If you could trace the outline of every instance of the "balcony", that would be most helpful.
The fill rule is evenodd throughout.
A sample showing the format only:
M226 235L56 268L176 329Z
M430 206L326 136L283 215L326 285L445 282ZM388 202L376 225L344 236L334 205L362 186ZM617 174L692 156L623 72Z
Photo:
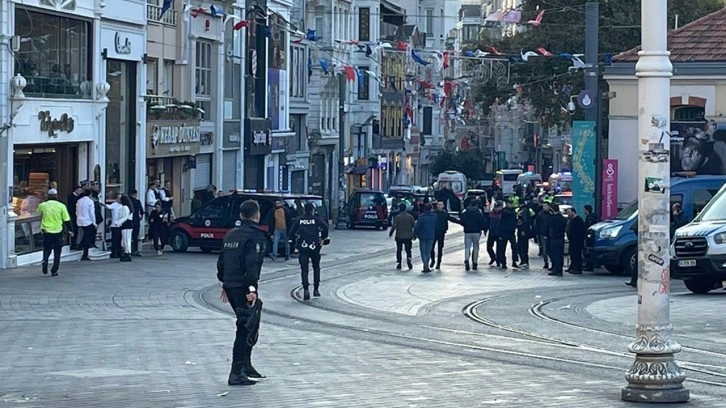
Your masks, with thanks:
M176 10L171 9L166 11L162 17L161 13L162 7L157 5L147 4L147 15L148 21L152 22L156 22L165 25L170 25L174 26L177 24L178 14Z

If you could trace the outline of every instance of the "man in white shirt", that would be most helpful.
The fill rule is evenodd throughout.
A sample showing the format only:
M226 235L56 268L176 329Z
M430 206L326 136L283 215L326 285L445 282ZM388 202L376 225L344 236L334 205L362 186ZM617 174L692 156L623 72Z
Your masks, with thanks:
M147 207L146 213L149 214L154 210L155 205L159 198L158 195L160 194L157 192L158 184L158 180L154 180L150 183L146 194L145 203Z
M84 190L83 195L78 201L76 205L76 222L79 230L83 231L83 235L81 243L83 254L81 260L90 261L88 254L89 249L95 242L95 231L97 227L95 213L95 206L94 201L90 198L91 190Z
M121 202L121 194L117 194L116 200L112 203L106 206L111 212L111 224L110 228L111 232L111 258L120 258L121 254L121 230L119 222L119 211L122 207Z

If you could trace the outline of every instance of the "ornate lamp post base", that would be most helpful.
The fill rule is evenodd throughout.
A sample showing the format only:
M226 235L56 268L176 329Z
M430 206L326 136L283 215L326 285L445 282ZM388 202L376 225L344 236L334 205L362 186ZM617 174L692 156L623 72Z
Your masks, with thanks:
M621 390L621 399L625 401L634 402L663 403L677 403L689 401L690 392L682 384L686 376L675 362L673 354L664 354L654 355L638 354L633 365L625 375L628 385Z

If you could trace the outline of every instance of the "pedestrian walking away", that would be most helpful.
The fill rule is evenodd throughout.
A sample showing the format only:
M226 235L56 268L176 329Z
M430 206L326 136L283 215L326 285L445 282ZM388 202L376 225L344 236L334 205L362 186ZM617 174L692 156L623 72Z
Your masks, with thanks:
M117 194L113 203L107 205L107 207L111 212L111 221L110 225L111 237L111 251L110 258L120 258L122 253L121 244L122 237L121 236L121 225L119 221L119 211L122 207L121 200L122 194Z
M79 232L83 234L81 245L83 251L81 260L86 261L90 261L89 254L90 247L93 246L95 240L96 220L94 201L90 198L91 192L90 190L84 190L83 195L78 201L76 205L76 213Z
M51 268L51 276L58 276L59 269L64 235L63 237L64 226L72 241L74 236L71 225L71 219L69 214L65 205L58 200L58 193L56 189L50 189L48 192L48 199L38 205L36 212L41 218L41 223L40 227L43 234L43 248L42 273L47 274L50 254L53 253L53 264Z
M301 269L301 281L304 293L304 300L310 300L309 283L309 263L312 263L313 269L313 280L314 296L319 298L321 250L324 242L328 237L329 231L328 223L322 218L316 215L313 203L306 203L304 207L304 215L293 222L290 234L293 238L299 251L299 261Z
M431 272L430 266L431 256L436 235L437 215L432 211L433 207L431 203L426 203L424 206L424 212L419 215L414 227L414 239L419 239L419 244L420 254L423 265L422 273L427 273Z
M78 201L81 197L83 192L83 188L79 183L73 187L73 191L68 197L66 205L70 218L71 228L70 232L74 233L70 242L70 250L76 250L80 248L77 242L79 238L76 213L76 205Z
M568 221L566 229L566 233L569 243L570 266L567 271L572 274L582 274L583 264L583 259L582 255L584 247L585 233L585 227L583 219L578 215L575 208L571 208L567 211Z
M396 269L400 270L402 261L402 250L405 248L407 259L407 265L409 270L413 269L412 258L412 241L414 237L414 231L415 221L412 215L406 211L408 207L402 202L399 206L399 212L393 219L392 226L389 233L389 237L392 237L395 232L396 249Z
M270 256L274 262L279 253L279 245L281 241L285 249L285 259L286 261L290 259L291 248L289 243L288 232L292 225L292 221L289 209L283 205L282 201L278 199L274 202L275 207L269 216L268 223L268 232L271 236L271 239L273 243Z
M240 205L240 226L228 231L224 238L222 250L217 263L217 279L222 283L221 299L224 303L229 302L236 316L236 335L233 348L231 369L228 379L228 385L252 385L257 383L251 378L266 378L252 366L251 359L252 349L258 339L260 315L262 304L258 297L258 283L268 240L259 225L260 215L259 205L253 200L247 200Z
M549 204L543 203L541 211L535 216L535 227L534 227L538 242L539 247L539 251L544 261L544 269L550 269L549 260L549 242L548 238L549 234L549 222L551 214L551 210Z
M141 202L141 201L137 199L138 191L136 190L132 190L129 195L129 197L133 206L133 215L132 224L133 222L131 250L132 256L140 257L142 256L139 251L139 238L141 221L145 214L144 207Z
M439 270L442 260L446 234L448 230L448 225L449 221L456 223L459 221L452 217L451 217L445 208L445 203L439 200L436 204L436 211L435 209L436 220L434 242L432 246L430 258L430 263L429 267Z
M465 244L464 259L465 270L469 271L471 267L474 271L478 269L478 262L480 242L482 232L486 227L486 220L479 207L479 202L477 198L470 201L469 205L462 213L459 223L463 226Z
M506 249L508 242L510 245L512 260L512 267L517 268L518 259L515 234L516 228L516 215L512 207L511 202L507 201L504 207L501 211L501 218L499 228L499 236L497 242L497 262L501 267L503 269L507 269Z
M548 234L549 246L549 253L552 263L552 271L547 275L554 276L563 276L564 258L565 237L567 225L567 219L560 213L558 204L552 204L550 207L550 214Z
M489 214L489 227L486 245L486 249L490 259L489 265L491 266L496 263L497 267L501 266L495 250L495 246L498 242L500 233L501 215L502 206L501 202L498 201L493 204L493 208Z
M517 220L517 251L520 262L519 266L522 268L529 268L529 241L532 237L535 211L529 207L529 205L523 201L520 201L520 205L516 212Z
M128 196L123 195L121 199L122 208L118 210L118 223L119 221L122 237L122 248L123 250L120 256L120 262L131 262L131 252L133 224L133 204Z

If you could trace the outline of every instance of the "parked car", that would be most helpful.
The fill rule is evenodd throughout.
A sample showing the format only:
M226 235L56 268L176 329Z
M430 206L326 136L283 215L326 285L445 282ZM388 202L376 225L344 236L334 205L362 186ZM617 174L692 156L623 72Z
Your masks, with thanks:
M590 258L595 267L602 266L612 273L623 273L629 276L637 266L637 252L638 238L636 234L638 217L638 202L634 201L617 214L614 219L606 220L591 226L586 233L585 257ZM698 210L702 209L720 189L726 180L726 176L697 176L695 177L671 177L670 192L670 203L680 203L689 221L696 216Z
M312 203L316 208L316 213L327 220L327 211L321 196L278 193L261 193L238 190L211 200L194 211L188 216L177 218L170 227L169 243L175 252L184 252L191 247L198 247L204 252L209 252L220 249L225 235L235 224L239 219L239 209L242 202L250 199L255 200L259 203L261 212L260 228L264 231L268 230L267 220L271 217L275 201L281 200L290 213L291 218L295 219L303 214L303 208L306 203ZM270 239L268 251L272 248ZM284 250L281 246L278 250Z
M353 192L347 202L347 228L352 229L358 226L371 226L377 229L385 229L388 225L388 208L385 196L381 191L362 189Z

